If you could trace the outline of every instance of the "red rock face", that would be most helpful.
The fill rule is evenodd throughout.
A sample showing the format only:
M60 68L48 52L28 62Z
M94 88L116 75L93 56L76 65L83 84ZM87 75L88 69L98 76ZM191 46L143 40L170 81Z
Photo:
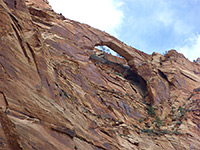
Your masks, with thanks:
M153 149L199 149L200 145L199 91L200 79L200 65L196 62L191 62L173 49L163 56L157 53L148 55L138 50L128 46L112 36L106 33L86 25L67 19L61 15L55 13L51 8L46 0L29 0L25 1L19 0L0 0L0 122L0 149L11 150L30 150L34 149L41 150L43 149L56 150L68 149L93 150ZM123 57L121 58L104 53L94 47L97 46L107 46Z

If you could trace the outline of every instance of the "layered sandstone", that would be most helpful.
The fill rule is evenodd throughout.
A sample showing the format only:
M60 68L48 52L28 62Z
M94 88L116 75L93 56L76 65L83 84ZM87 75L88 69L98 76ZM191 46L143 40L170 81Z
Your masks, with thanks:
M46 0L0 0L0 122L0 149L11 150L32 150L56 150L72 149L85 150L100 150L155 149L171 149L178 150L187 149L198 150L200 146L200 109L199 105L200 93L200 66L198 62L191 62L182 55L173 50L164 55L156 53L149 55L142 52L123 43L111 35L89 26L66 18L60 14L56 14ZM102 52L95 46L107 46L123 57L121 58Z

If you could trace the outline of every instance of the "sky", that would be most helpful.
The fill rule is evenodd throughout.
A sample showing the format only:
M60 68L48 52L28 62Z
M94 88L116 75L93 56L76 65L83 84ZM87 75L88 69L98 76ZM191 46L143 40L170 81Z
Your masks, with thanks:
M174 49L183 54L192 61L197 59L200 55L200 0L48 0L53 9L58 13L61 13L67 18L78 21L82 23L86 23L93 27L97 28L110 34L116 37L120 40L127 44L144 52L149 54L156 52L163 54L169 50Z

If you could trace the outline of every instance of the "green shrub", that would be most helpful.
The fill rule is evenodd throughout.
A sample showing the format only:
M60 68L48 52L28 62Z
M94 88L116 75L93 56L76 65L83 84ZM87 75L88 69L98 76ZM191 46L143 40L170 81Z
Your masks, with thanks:
M129 93L126 93L125 96L129 96Z
M156 115L156 122L155 120L156 124L156 127L158 127L162 126L162 120L158 117Z
M180 125L182 124L182 121L176 121L178 122L175 124Z
M144 118L141 118L138 120L141 124L144 120Z
M137 125L133 124L132 125L132 126L139 129L139 127Z
M175 114L175 107L173 105L171 108L171 113L174 114Z
M162 134L170 134L170 131L168 130L164 130L160 131Z
M178 110L181 114L181 116L184 116L185 114L185 109L183 107L179 106Z
M153 134L154 134L154 130L152 129L144 129L141 131L148 134L148 136L149 136Z
M123 75L119 72L115 72L115 76L116 75L123 77Z
M174 134L177 135L181 134L181 133L177 131L173 131Z
M145 133L153 133L155 131L152 129L143 129L142 131Z
M148 114L153 117L157 115L156 114L153 107L152 106L151 104L148 109Z

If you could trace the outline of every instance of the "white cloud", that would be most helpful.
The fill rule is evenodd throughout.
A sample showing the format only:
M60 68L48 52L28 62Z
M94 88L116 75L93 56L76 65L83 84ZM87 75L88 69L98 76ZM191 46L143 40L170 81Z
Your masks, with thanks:
M185 40L185 45L182 47L178 47L176 48L179 52L183 54L189 59L192 61L192 60L196 60L199 56L200 58L200 34L196 34L198 35L195 35Z
M105 31L115 36L118 36L117 31L119 30L120 26L122 23L124 15L122 9L121 11L121 7L124 3L120 0L49 0L50 4L57 13L61 13L67 18L88 24L94 27Z
M162 12L158 13L157 19L162 22L163 22L165 26L168 26L172 24L173 22L173 17L171 16L173 16L172 12L170 12L167 10L163 11L160 11Z

